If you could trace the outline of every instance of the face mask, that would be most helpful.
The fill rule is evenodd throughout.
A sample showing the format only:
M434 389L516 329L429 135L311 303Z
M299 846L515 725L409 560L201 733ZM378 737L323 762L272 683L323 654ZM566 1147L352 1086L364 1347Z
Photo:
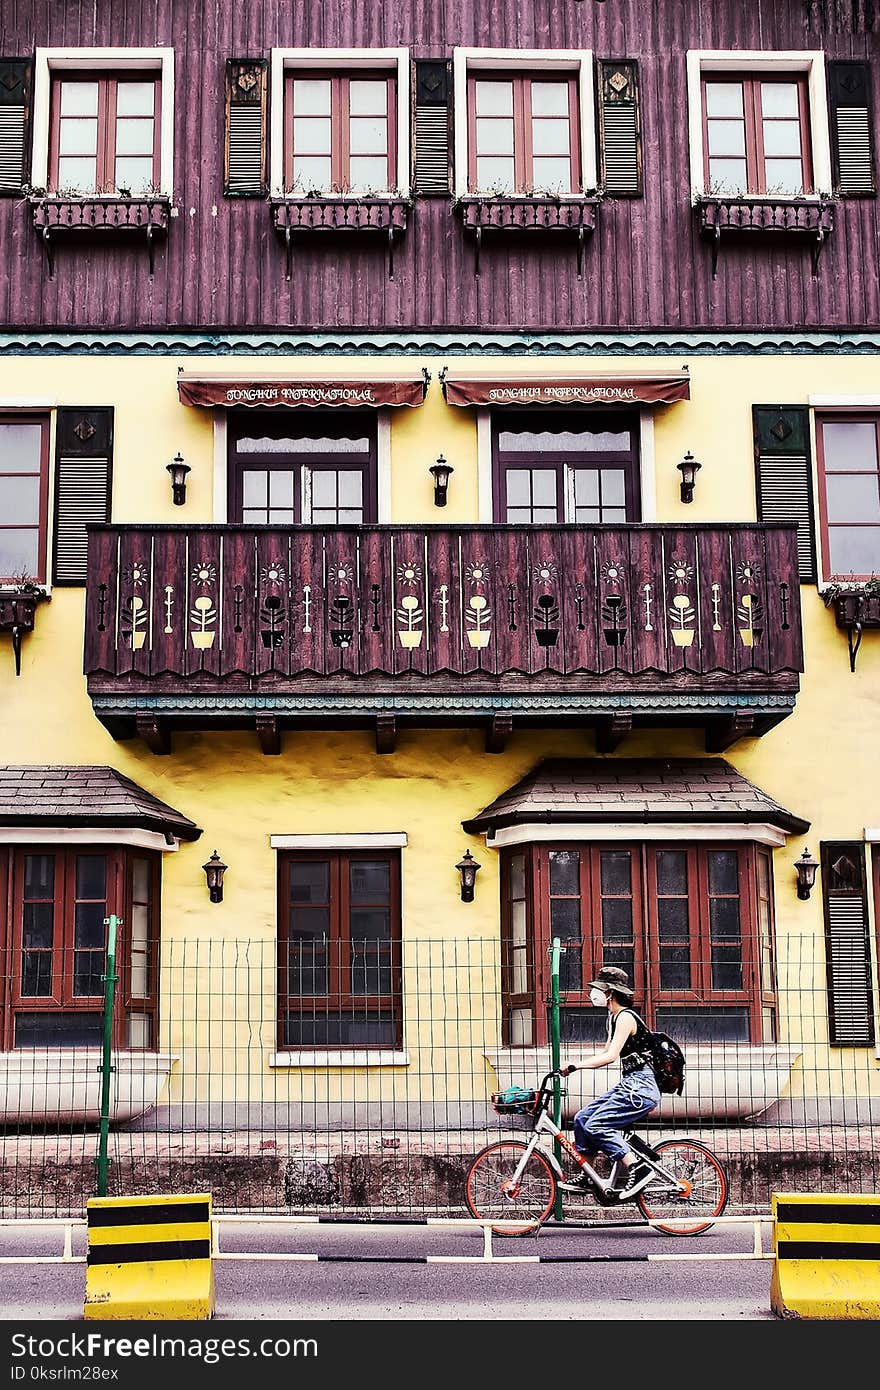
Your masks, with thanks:
M590 1002L596 1007L602 1007L606 1006L608 997L605 992L596 988L590 989Z

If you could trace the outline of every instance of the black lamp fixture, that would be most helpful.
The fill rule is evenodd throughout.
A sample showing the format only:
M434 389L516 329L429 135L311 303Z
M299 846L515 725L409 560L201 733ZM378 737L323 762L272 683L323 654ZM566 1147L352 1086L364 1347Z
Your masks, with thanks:
M474 898L474 890L476 874L481 866L472 856L468 848L461 860L455 866L461 877L461 901L470 903Z
M797 895L799 899L804 900L809 899L811 891L815 883L818 862L810 855L809 850L805 848L801 857L794 862L797 874Z
M676 465L682 476L680 488L680 494L682 503L690 504L693 500L696 474L702 466L688 450L683 459Z
M171 477L172 485L172 497L174 505L179 506L185 504L186 492L186 475L191 471L189 466L184 461L179 451L174 459L165 466Z
M221 861L215 848L209 860L202 866L205 873L212 903L220 903L223 898L223 879L228 866Z
M436 506L441 507L446 506L449 478L454 470L441 454L429 470L434 479L434 502Z

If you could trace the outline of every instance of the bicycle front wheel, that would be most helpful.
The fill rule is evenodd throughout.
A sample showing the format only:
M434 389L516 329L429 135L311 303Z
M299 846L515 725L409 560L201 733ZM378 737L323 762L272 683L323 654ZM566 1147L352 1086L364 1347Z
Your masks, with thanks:
M682 1184L681 1194L652 1190L652 1183L637 1194L636 1201L643 1215L665 1234L680 1236L696 1235L709 1229L713 1219L723 1214L728 1198L728 1183L724 1169L716 1156L704 1146L694 1141L672 1139L655 1145L658 1162ZM662 1225L664 1219L694 1217L693 1224Z
M538 1229L552 1211L556 1194L556 1178L548 1161L537 1148L530 1154L522 1171L514 1183L516 1171L522 1161L528 1145L518 1141L500 1141L482 1150L475 1158L467 1174L465 1191L466 1203L471 1215L482 1221L504 1221L505 1226L491 1226L494 1233L504 1235L525 1235Z

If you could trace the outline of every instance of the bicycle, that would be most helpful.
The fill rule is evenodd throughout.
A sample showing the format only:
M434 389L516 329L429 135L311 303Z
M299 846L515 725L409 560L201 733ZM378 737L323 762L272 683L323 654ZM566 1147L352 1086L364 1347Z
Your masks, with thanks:
M504 1093L492 1093L492 1104L498 1114L531 1114L534 1122L530 1140L502 1140L487 1146L476 1155L466 1175L465 1196L470 1214L480 1221L504 1221L502 1226L491 1226L495 1234L524 1235L538 1230L554 1211L558 1191L582 1194L588 1190L603 1207L620 1206L620 1197L612 1188L622 1162L615 1160L608 1178L603 1178L577 1150L547 1112L552 1096L549 1080L569 1074L566 1070L549 1071L538 1089L525 1091L513 1102L505 1104ZM633 1197L642 1215L664 1234L680 1236L704 1233L725 1210L729 1193L727 1177L720 1160L703 1143L689 1139L666 1139L651 1147L628 1129L623 1136L654 1173L653 1179ZM557 1139L588 1180L588 1188L568 1182L556 1154L539 1143L543 1134ZM662 1221L694 1213L694 1225L666 1227Z

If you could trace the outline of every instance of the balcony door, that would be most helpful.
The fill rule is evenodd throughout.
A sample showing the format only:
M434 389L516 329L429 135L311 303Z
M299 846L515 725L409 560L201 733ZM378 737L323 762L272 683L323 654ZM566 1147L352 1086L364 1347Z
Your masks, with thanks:
M310 524L328 527L368 524L376 521L376 415L353 411L316 412L310 409L250 410L229 416L229 520L234 523L276 526Z
M511 524L553 525L566 522L587 525L612 525L641 521L638 418L628 414L582 410L525 412L503 410L492 416L494 521Z

